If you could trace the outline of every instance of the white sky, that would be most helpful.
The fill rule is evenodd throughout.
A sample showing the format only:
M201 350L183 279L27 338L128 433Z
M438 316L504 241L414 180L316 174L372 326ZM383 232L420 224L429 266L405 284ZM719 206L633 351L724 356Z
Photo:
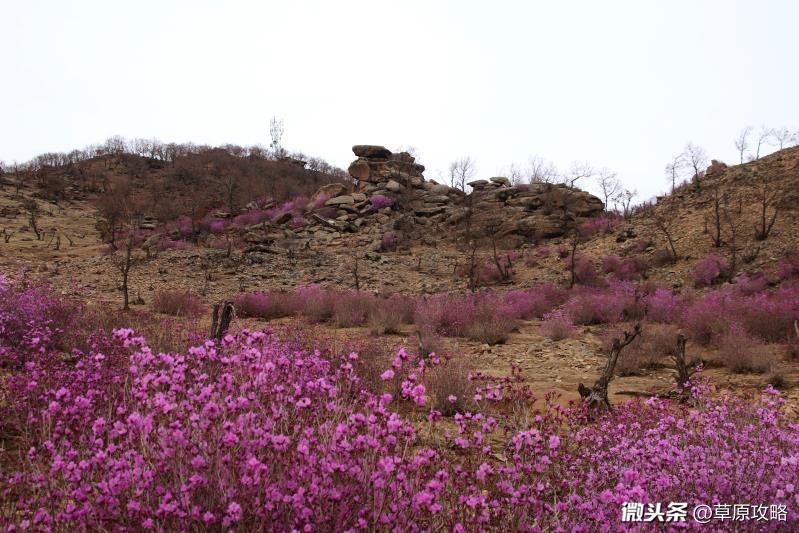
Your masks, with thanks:
M573 159L611 168L644 198L667 188L663 168L689 139L706 147L710 156L735 162L733 139L745 124L799 128L799 35L799 1L545 1L492 2L207 1L0 1L0 161L25 160L44 151L70 151L115 135L212 144L269 144L268 123L273 114L285 120L284 146L322 157L344 169L354 157L350 150L352 144L414 145L430 179L457 157L470 154L478 163L479 178L496 175L512 161L524 165L530 155L541 155L565 169Z

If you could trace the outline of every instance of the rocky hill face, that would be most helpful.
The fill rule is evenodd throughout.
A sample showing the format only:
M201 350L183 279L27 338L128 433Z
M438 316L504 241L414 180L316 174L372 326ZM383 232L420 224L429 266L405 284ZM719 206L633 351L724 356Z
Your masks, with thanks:
M615 226L613 230L596 235L584 247L585 253L597 258L607 254L638 257L650 264L652 277L680 286L688 282L696 261L708 254L718 254L734 265L736 272L752 274L766 271L789 254L799 249L799 147L779 151L754 161L739 165L728 165L715 160L701 177L677 187L673 193L658 197L654 203L642 206L627 220ZM670 248L666 231L672 237L677 260L669 260ZM768 234L763 235L764 223Z
M505 239L511 246L544 238L561 237L585 220L600 214L604 207L600 199L583 191L560 184L538 184L514 186L505 177L494 177L489 180L477 180L467 184L473 189L470 194L444 184L423 178L424 166L416 162L413 156L405 152L393 153L384 147L372 145L355 145L352 150L357 157L348 170L354 185L349 188L342 184L332 184L321 187L311 199L311 206L318 205L322 198L325 210L310 210L306 217L310 224L299 230L285 229L291 225L292 216L288 215L274 221L273 225L253 228L247 237L248 242L255 243L275 240L280 235L273 230L282 228L284 238L291 240L330 242L357 236L358 244L366 243L373 252L387 246L383 239L390 232L397 243L405 243L415 239L432 243L441 236L452 237L476 237L485 223L493 223L499 236Z

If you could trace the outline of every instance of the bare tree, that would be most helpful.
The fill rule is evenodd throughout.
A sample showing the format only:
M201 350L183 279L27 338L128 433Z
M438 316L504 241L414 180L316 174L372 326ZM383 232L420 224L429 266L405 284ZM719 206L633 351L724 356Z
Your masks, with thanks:
M683 153L683 157L689 167L693 172L693 179L698 190L701 186L701 180L708 165L708 158L706 152L702 147L691 142L687 143Z
M522 184L524 181L524 174L521 168L514 163L512 163L508 168L505 173L510 182L512 186L516 186Z
M711 212L710 216L713 224L713 233L711 233L712 242L714 247L718 248L723 245L722 234L723 213L727 202L726 194L721 191L721 187L717 184L712 188L711 203Z
M740 163L743 164L744 160L745 153L749 148L749 137L753 130L752 126L746 126L735 140L735 146L739 153L740 157Z
M500 258L498 248L498 242L502 224L502 219L492 217L485 221L483 228L484 233L488 237L492 250L492 254L493 260L502 281L508 281L512 275L512 264L509 256L506 255L504 264Z
M757 160L760 158L761 146L769 144L770 139L773 135L773 130L762 125L757 137L755 158L753 159Z
M553 183L558 175L558 171L554 164L546 161L539 156L531 156L528 161L527 173L528 183Z
M121 289L123 293L123 310L129 310L129 275L133 266L140 262L142 258L135 254L135 248L138 240L135 232L131 227L124 242L124 248L116 252L113 257L113 264L120 273L122 277Z
M279 159L286 156L286 152L282 145L282 140L284 132L284 124L282 119L278 119L273 116L270 122L270 136L271 140L270 147L275 158Z
M467 183L472 180L476 173L476 162L469 156L465 156L452 162L449 167L449 176L451 186L465 192Z
M34 199L28 199L23 202L23 208L28 212L29 218L29 224L36 237L37 241L42 239L42 233L38 227L38 216L40 211L39 207L37 203Z
M755 237L757 241L766 240L770 234L778 215L780 205L779 200L783 194L782 190L765 181L761 181L757 190L757 198L759 210L759 223L755 228ZM772 216L768 219L767 212L770 207L773 211Z
M131 215L130 198L131 192L129 187L125 183L106 190L97 200L97 208L103 220L100 223L100 230L103 235L111 245L114 250L116 250L116 235L120 223Z
M782 127L780 128L776 128L771 131L771 136L774 140L775 143L779 148L781 150L788 146L792 142L794 141L795 134L786 127Z
M676 343L676 349L673 357L675 361L675 367L677 372L676 381L678 388L677 393L682 401L687 400L691 394L691 390L686 386L689 382L692 373L689 371L685 356L685 352L687 340L684 335L679 334Z
M577 280L576 277L576 253L579 245L581 241L581 235L579 229L577 226L574 230L571 241L570 266L569 264L570 272L570 278L569 289L573 288Z
M631 207L633 199L637 196L637 190L623 189L617 196L615 200L621 204L623 210L622 214L625 219L629 217L631 213Z
M573 162L570 167L569 172L562 177L562 181L570 187L574 188L576 182L582 179L586 179L592 177L595 173L594 168L586 162Z
M681 154L673 158L673 161L666 165L665 170L667 177L671 183L671 192L674 193L677 182L685 168L686 162L682 154Z
M597 182L604 200L605 210L609 212L609 204L610 200L615 199L622 190L622 183L617 177L616 173L608 169L602 169L597 177Z
M727 227L728 233L728 246L730 254L730 259L728 277L730 279L734 277L737 271L740 231L743 219L743 199L739 195L737 203L729 202L725 202L723 209L723 217Z
M674 212L674 206L673 199L670 197L670 204L664 209L660 209L655 213L654 218L655 227L663 234L667 241L673 262L677 261L678 255L676 248L676 239L674 236L673 226L677 218Z

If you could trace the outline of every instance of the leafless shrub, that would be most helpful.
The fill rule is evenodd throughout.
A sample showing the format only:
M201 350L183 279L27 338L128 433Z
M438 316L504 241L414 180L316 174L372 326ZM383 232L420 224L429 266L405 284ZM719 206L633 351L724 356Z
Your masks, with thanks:
M371 333L374 335L393 334L397 334L401 332L401 327L403 323L403 310L392 305L390 300L384 300L375 303L369 313L367 323Z
M722 363L733 372L740 373L768 373L773 367L774 359L768 347L747 335L741 328L732 327L719 339L719 356Z

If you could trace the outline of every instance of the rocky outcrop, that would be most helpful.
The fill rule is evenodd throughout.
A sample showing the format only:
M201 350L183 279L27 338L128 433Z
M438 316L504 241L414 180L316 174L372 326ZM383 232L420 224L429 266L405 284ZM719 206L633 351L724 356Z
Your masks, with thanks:
M400 237L421 238L426 235L429 241L432 234L454 239L468 223L473 231L479 231L489 219L499 221L501 235L516 235L521 240L563 236L583 220L601 213L604 207L600 199L583 191L558 184L537 184L513 186L507 178L499 176L469 182L472 192L468 195L458 189L423 178L424 167L408 152L393 153L384 147L375 145L357 145L352 148L357 158L348 169L355 185L348 190L342 183L330 184L320 188L313 197L307 212L300 216L283 215L271 221L268 237L275 241L281 225L285 237L313 241L326 245L341 241L349 234L358 234L358 242L369 241L369 250L379 251L381 236L390 231ZM325 198L323 207L316 201Z

